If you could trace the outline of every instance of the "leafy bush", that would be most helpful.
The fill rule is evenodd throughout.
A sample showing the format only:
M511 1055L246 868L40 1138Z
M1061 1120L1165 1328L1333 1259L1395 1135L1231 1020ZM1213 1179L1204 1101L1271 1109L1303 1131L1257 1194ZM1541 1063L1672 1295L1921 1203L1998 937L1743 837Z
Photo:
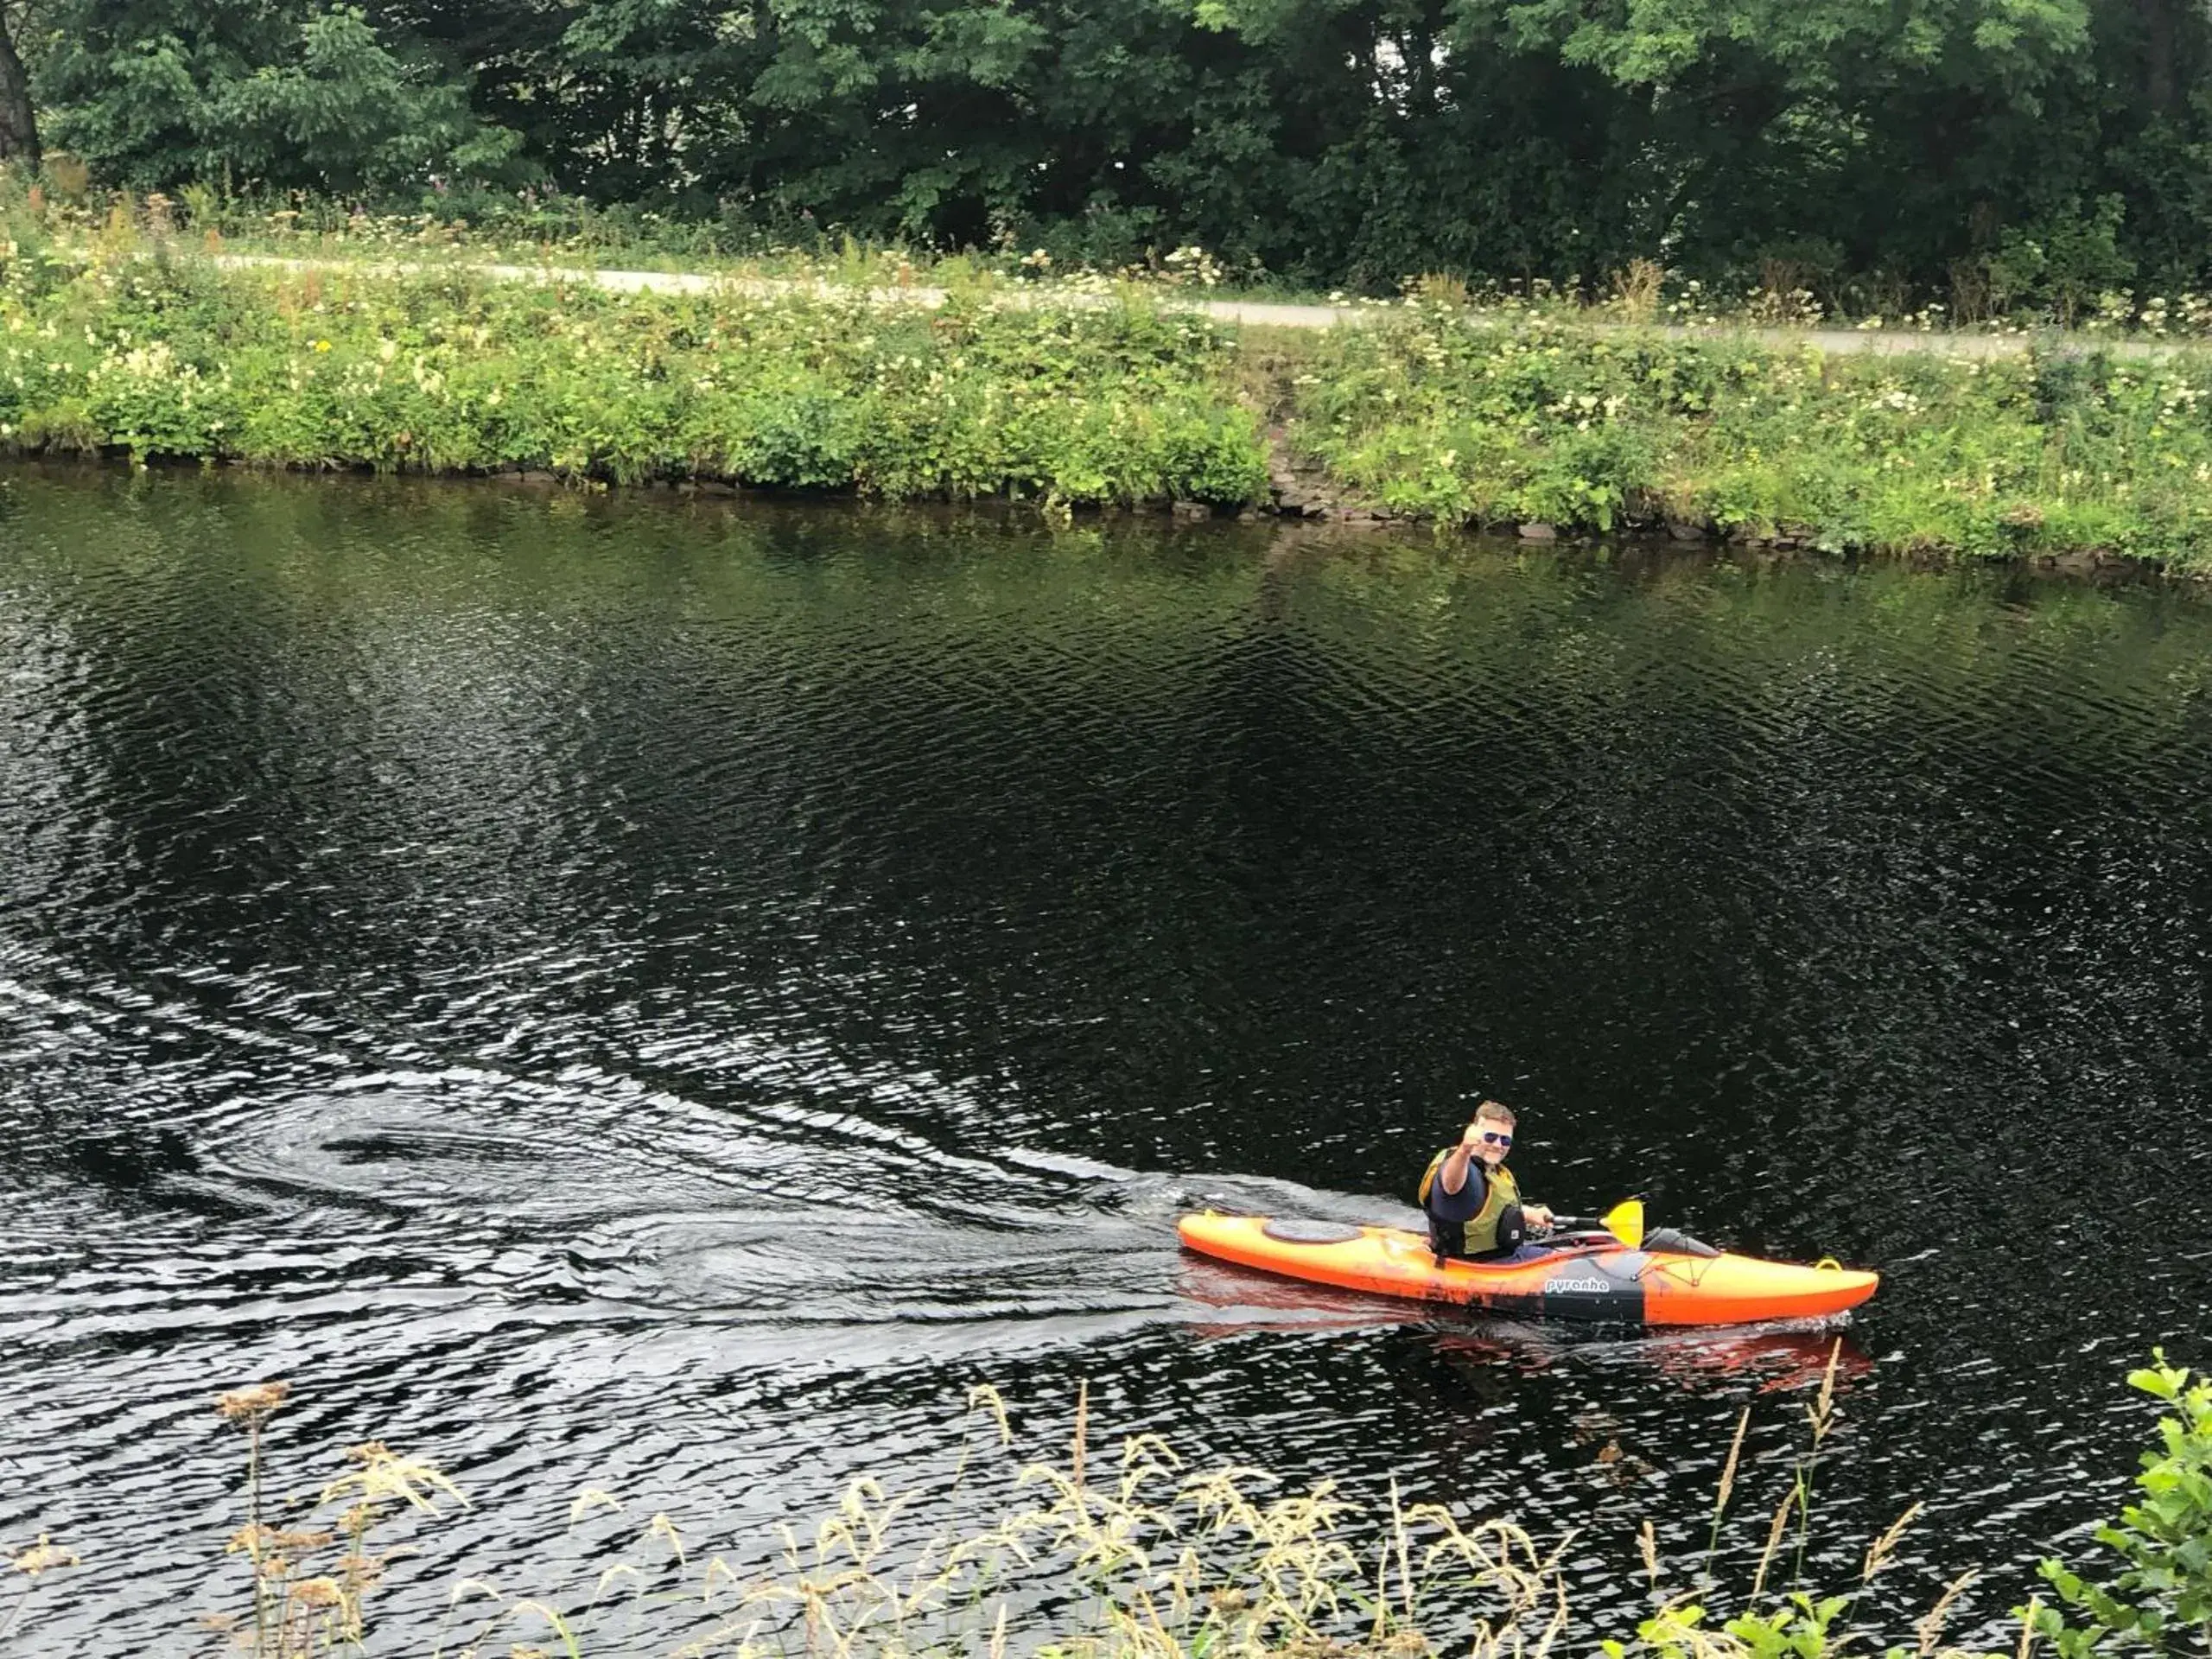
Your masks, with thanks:
M2037 1626L2063 1659L2083 1659L2110 1643L2139 1645L2158 1654L2212 1649L2212 1381L2167 1365L2162 1351L2155 1353L2153 1366L2130 1373L2128 1383L2171 1408L2158 1421L2159 1446L2143 1455L2143 1472L2136 1478L2143 1500L2125 1508L2117 1522L2098 1528L2097 1540L2119 1555L2123 1566L2108 1584L2098 1585L2056 1560L2045 1560L2041 1571L2058 1598L2059 1606L2037 1610Z

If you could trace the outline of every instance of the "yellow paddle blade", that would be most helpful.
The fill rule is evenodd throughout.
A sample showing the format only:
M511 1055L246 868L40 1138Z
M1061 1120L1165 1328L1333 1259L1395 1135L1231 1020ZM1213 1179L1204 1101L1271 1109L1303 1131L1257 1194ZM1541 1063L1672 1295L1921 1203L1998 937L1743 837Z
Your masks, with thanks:
M1602 1217L1600 1224L1627 1249L1635 1249L1640 1247L1645 1230L1644 1206L1640 1199L1631 1198L1617 1205Z

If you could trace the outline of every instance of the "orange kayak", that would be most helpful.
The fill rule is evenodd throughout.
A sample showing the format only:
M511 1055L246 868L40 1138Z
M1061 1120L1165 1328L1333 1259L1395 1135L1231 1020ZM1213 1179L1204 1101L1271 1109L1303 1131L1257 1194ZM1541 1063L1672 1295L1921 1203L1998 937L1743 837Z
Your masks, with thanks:
M1209 1256L1288 1277L1396 1298L1438 1301L1504 1314L1653 1325L1721 1325L1831 1315L1856 1306L1874 1294L1879 1275L1834 1265L1802 1266L1707 1250L1711 1248L1628 1249L1617 1240L1580 1235L1555 1245L1534 1244L1497 1262L1437 1261L1423 1235L1395 1228L1209 1213L1183 1217L1178 1230L1184 1246Z

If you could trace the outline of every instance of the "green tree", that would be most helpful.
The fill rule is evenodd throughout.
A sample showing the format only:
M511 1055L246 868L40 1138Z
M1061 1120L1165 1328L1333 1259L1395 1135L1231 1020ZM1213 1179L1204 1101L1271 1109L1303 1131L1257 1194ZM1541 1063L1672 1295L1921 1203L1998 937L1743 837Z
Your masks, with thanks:
M27 71L16 43L24 16L20 6L0 3L0 162L18 162L35 171L42 165L42 147Z
M20 37L48 126L112 181L167 186L191 177L379 195L417 194L436 180L543 183L594 201L632 203L779 236L842 230L954 246L1013 242L1112 264L1154 257L1185 241L1299 280L1384 287L1420 270L1598 283L1638 256L1707 279L1799 282L1878 309L1945 293L2078 310L2120 283L2190 287L2212 275L2212 19L2182 0L38 0L41 21ZM27 114L11 123L0 52L0 154L26 154Z
M516 139L473 109L466 77L422 44L380 29L359 8L237 0L56 0L37 81L57 140L114 181L151 188L214 178L270 188L304 188L339 193L395 191L442 176L494 177L512 168Z

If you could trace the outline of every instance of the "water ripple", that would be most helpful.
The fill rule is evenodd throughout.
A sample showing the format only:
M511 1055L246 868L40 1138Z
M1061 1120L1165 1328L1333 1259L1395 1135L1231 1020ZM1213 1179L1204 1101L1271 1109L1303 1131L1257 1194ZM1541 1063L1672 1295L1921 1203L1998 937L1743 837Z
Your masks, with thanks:
M270 1443L289 1492L370 1434L442 1458L482 1501L441 1530L387 1606L394 1639L435 1624L454 1575L589 1581L617 1546L566 1527L578 1486L614 1489L747 1570L856 1474L906 1474L946 1502L974 1382L999 1383L1033 1447L1064 1446L1077 1384L1113 1433L1157 1430L1191 1452L1568 1533L1580 1640L1635 1616L1637 1529L1694 1563L1738 1409L1754 1425L1719 1568L1747 1579L1831 1355L1843 1402L1811 1547L1814 1574L1840 1585L1907 1500L1929 1509L1868 1605L1904 1622L1965 1566L1987 1568L1952 1633L2004 1642L2037 1558L2116 1501L2147 1425L2116 1380L2155 1341L2183 1346L2212 1287L2201 1121L2212 854L2212 613L2180 590L1859 566L1108 527L1054 535L1013 520L506 496L430 486L21 472L6 480L0 595L0 1326L14 1408L0 1438L0 1544L50 1529L88 1560L42 1599L27 1651L170 1652L194 1614L238 1602L219 1544L239 1518L240 1450L208 1409L217 1389L278 1375L299 1387ZM1173 1218L1195 1205L1402 1221L1421 1161L1481 1092L1516 1100L1531 1191L1580 1207L1642 1192L1662 1217L1748 1248L1879 1263L1885 1293L1852 1326L1636 1337L1451 1319L1181 1257Z

